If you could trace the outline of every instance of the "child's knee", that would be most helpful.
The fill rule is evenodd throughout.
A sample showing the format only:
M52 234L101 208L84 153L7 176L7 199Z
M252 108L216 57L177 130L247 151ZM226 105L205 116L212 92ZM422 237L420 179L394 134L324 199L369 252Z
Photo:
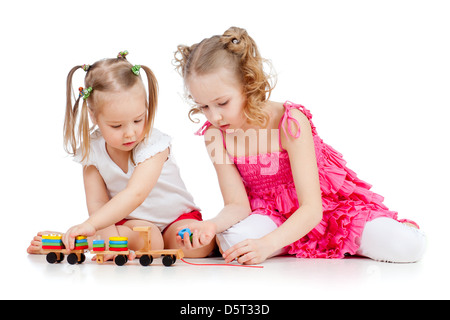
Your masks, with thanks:
M252 214L223 232L216 235L217 244L221 253L227 250L234 245L242 241L249 239L257 239L261 238L271 232L275 230L278 226L272 220L269 216L265 215L256 214Z
M426 247L426 236L420 231L413 227L402 225L403 229L404 229L402 238L395 247L398 262L415 262L419 261L422 257L425 251Z
M357 253L375 260L400 263L408 263L420 261L425 251L426 245L426 236L420 231L415 228L403 224L393 219L384 217L375 219L367 223L361 237L361 245Z
M128 223L128 222L121 226L116 226L120 236L127 237L128 239L128 247L133 250L138 250L143 248L145 244L144 241L139 232L133 231L134 226L150 226L150 239L151 249L155 250L159 250L164 248L164 241L161 233L158 227L150 222L144 221L132 220L128 220L133 222Z

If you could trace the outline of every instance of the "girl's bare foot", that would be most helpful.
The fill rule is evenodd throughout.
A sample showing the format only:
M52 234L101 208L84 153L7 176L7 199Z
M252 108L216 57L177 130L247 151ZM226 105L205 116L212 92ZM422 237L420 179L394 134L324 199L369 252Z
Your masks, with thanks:
M36 236L34 236L30 243L30 245L27 249L27 253L32 254L42 254L42 235L49 234L61 234L60 232L50 231L40 231L42 232L38 232Z

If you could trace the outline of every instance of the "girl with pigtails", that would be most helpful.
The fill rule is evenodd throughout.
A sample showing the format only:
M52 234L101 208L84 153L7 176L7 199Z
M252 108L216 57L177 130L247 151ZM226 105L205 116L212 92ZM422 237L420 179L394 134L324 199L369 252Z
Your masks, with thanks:
M149 67L137 65L133 66L126 58L127 52L120 52L117 58L100 60L91 65L76 66L70 70L67 79L67 92L66 113L64 127L64 140L67 152L74 156L74 160L82 164L87 206L89 215L88 219L80 224L69 228L62 238L66 248L74 249L75 236L83 235L93 238L99 236L103 239L116 236L128 237L128 247L132 250L138 250L144 245L137 232L132 232L135 226L151 226L151 237L152 249L177 248L176 234L181 224L202 220L202 216L185 186L171 152L171 137L152 127L157 107L158 86L156 78ZM80 88L78 97L72 102L72 80L74 73L81 69L85 71L85 88ZM215 244L213 240L210 245L195 249L184 246L183 250L188 257L205 257L212 251ZM39 253L42 245L41 235L48 232L40 232L32 241L27 251L31 253ZM148 94L141 76L141 70L145 71ZM135 257L131 250L130 259ZM91 129L89 120L94 125Z
M229 262L235 259L244 264L258 264L273 256L287 254L302 258L342 258L348 255L358 255L381 261L405 263L418 261L425 251L426 238L415 222L398 218L397 213L388 209L383 203L383 197L370 191L371 185L357 177L356 173L347 167L342 155L321 139L312 121L312 115L304 106L288 101L281 103L268 100L273 87L270 76L263 71L266 61L261 57L255 42L244 29L232 27L222 35L217 35L190 46L180 45L175 53L175 62L183 78L188 96L193 104L190 114L202 113L208 119L197 134L204 135L207 149L215 167L225 206L214 219L202 222L186 223L185 227L195 228L202 234L200 238L216 239L225 261Z

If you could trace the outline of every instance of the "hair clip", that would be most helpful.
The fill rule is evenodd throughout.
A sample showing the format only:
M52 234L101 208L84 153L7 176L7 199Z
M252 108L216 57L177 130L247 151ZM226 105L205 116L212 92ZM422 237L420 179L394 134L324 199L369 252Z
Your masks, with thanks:
M86 72L89 70L90 66L89 64L83 64L82 67L82 69Z
M136 65L132 67L131 70L134 74L138 76L139 74L140 76L140 71L139 71L141 67L140 65Z
M92 87L89 87L85 89L82 88L84 87L80 87L79 90L80 94L79 94L81 98L82 96L85 101L88 97L89 97L91 92L93 91Z
M117 58L126 58L126 56L127 56L129 52L126 50L124 51L119 52L119 55L118 53Z

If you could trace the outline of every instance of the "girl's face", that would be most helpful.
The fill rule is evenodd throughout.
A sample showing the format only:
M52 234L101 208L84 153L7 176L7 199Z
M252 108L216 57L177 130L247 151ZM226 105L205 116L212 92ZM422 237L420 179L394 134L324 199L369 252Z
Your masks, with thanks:
M191 95L195 102L211 124L224 131L228 129L245 129L247 123L247 119L243 111L243 109L246 103L246 99L242 91L242 86L230 70L221 67L218 71L204 75L192 75L187 82L187 87Z
M146 100L145 89L136 84L133 88L124 92L103 93L96 100L101 100L98 106L98 112L94 116L91 112L91 118L95 124L97 124L108 146L119 151L129 152L140 142L143 140L145 134L146 118L147 113L146 106Z

